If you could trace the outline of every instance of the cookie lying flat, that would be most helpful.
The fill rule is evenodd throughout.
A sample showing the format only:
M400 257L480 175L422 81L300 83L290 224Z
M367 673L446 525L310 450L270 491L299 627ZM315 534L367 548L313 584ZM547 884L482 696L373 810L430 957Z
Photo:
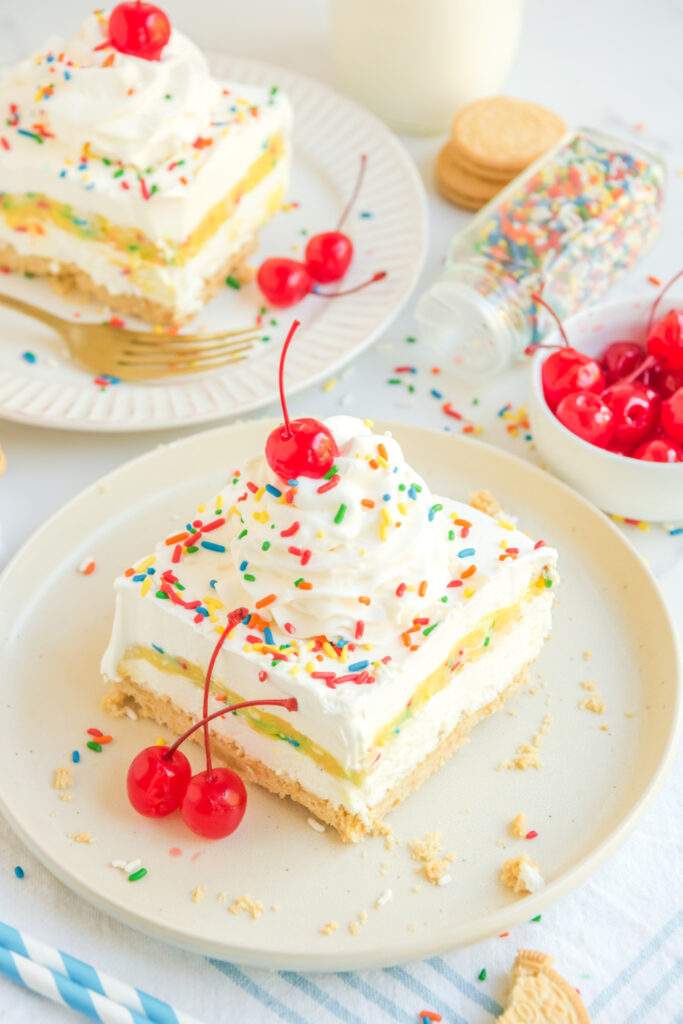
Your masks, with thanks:
M590 1024L590 1019L581 999L576 990L552 968L552 958L545 954L530 950L519 950L513 968L513 984L506 1009L496 1024Z
M559 140L565 130L565 124L556 114L537 104L505 96L495 96L474 101L459 110L453 121L451 142L465 161L488 172L496 171L517 174Z

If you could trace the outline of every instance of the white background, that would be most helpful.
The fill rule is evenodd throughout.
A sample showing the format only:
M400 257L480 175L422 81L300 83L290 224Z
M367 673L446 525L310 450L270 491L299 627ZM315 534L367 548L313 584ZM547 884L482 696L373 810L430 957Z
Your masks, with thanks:
M683 266L683 102L683 4L678 0L579 0L566 4L529 0L519 55L507 85L508 93L537 100L555 109L572 125L587 124L630 136L663 153L669 162L670 186L664 229L652 253L632 273L620 290L654 290L645 282L648 273L666 279ZM1 565L46 517L91 481L127 459L171 438L173 433L118 436L70 434L0 423L0 443L8 456L9 470L0 484L0 522L3 543ZM165 5L174 23L203 46L233 54L262 58L333 83L326 32L326 4L321 0L169 0ZM430 364L418 345L408 349L403 338L414 331L411 302L400 320L327 392L316 386L292 400L294 416L304 411L321 415L338 410L341 398L348 403L344 411L443 427L440 403L429 397L430 378L421 372L416 396L409 400L385 383L396 362L413 362L426 369ZM0 0L0 62L14 60L36 48L50 33L69 33L90 8L84 0ZM431 241L423 282L433 279L450 236L468 218L434 195L431 166L441 140L405 140L422 173L429 196ZM659 527L646 532L631 529L629 534L656 571L680 625L683 621L683 536L674 539ZM602 868L599 884L606 890L620 876L639 888L648 883L650 846L643 840L674 807L673 781L619 859L618 865ZM524 399L525 377L518 369L478 392L484 439L528 455L526 443L508 437L494 410L508 401L518 404ZM14 1022L68 1020L66 1012L39 1004L0 979L0 1018ZM588 960L592 942L618 940L599 935L597 907L587 904L577 918L577 897L565 902L578 921ZM16 883L3 859L0 875L0 907L13 902ZM47 878L33 898L44 899L54 918L60 899ZM438 383L457 407L473 397L442 377ZM165 977L151 970L138 979L163 996ZM672 1021L672 1010L648 1010L646 1004L637 1020ZM106 926L84 912L78 919L102 937ZM675 885L675 843L664 863L672 872L668 884ZM24 897L14 907L18 924ZM118 973L126 974L125 961L118 960ZM404 0L395 0L398 17ZM600 1020L614 1019L607 1010Z

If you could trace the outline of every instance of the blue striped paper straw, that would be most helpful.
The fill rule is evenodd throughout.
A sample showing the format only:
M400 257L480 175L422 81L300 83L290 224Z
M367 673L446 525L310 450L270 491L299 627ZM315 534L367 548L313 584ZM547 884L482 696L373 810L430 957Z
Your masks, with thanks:
M31 937L7 924L0 922L0 970L15 981L56 1001L79 1011L92 1019L112 1024L202 1024L197 1019L174 1009L171 1005L133 986L119 980L68 954Z
M128 1008L114 1002L105 996L90 990L62 975L13 951L0 946L0 971L12 980L29 990L80 1013L93 1020L107 1024L149 1024L148 1019Z

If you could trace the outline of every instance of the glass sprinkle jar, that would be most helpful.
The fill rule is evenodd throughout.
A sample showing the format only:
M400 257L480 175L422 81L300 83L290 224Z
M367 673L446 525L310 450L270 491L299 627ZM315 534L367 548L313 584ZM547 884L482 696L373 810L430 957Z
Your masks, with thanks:
M419 300L416 314L424 339L438 345L441 357L453 356L453 369L467 379L478 380L501 370L529 346L539 342L550 327L547 315L530 297L539 290L563 320L600 297L649 247L659 228L665 181L664 161L637 146L592 129L580 129L570 133L493 198L453 240L442 275Z

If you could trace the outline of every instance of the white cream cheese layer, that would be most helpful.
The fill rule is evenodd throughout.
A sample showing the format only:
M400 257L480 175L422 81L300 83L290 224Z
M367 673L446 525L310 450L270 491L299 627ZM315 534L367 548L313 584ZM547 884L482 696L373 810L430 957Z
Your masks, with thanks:
M221 270L230 259L251 243L258 228L272 216L281 202L287 187L289 172L289 155L285 154L266 178L244 196L235 211L201 248L198 254L181 266L158 265L141 260L131 260L130 254L120 254L108 244L81 240L55 227L46 227L41 235L12 231L0 217L0 247L6 243L22 256L37 256L53 261L51 272L58 273L61 265L72 265L83 270L95 284L103 287L113 296L140 296L173 308L180 317L196 313L202 308L205 283Z
M357 782L337 777L320 767L309 757L288 742L261 735L238 717L230 716L213 721L216 732L234 739L249 757L262 761L274 771L299 783L308 791L367 820L373 808L437 747L462 719L495 701L524 667L536 658L550 629L553 594L548 590L529 602L522 618L496 638L486 656L465 667L438 693L387 743L377 750L370 770ZM122 663L126 673L140 685L161 697L167 697L197 720L201 717L202 690L182 676L161 671L145 659L131 659ZM230 682L247 700L279 695L277 688L256 681L246 673L241 679L233 675ZM318 722L309 716L281 712L282 721L313 737L319 743L323 742ZM222 706L212 698L210 712Z

